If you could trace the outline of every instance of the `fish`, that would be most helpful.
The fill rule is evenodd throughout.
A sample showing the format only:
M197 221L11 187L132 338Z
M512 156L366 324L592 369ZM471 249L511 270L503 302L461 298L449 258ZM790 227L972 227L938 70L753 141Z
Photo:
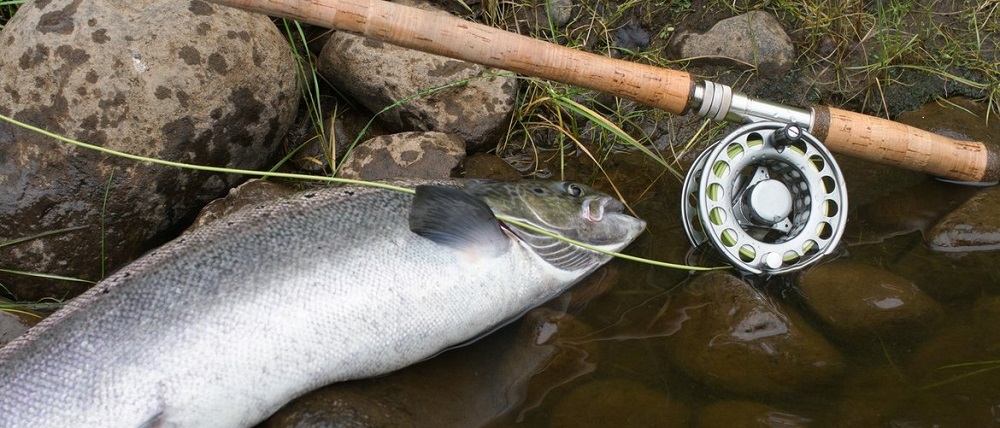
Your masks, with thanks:
M552 298L610 260L610 255L565 242L532 229L537 228L607 251L620 251L642 233L646 222L625 213L621 201L581 184L538 181L504 182L457 180L394 183L416 189L411 193L364 186L335 186L310 190L232 213L174 239L109 276L0 350L0 427L248 427L260 422L293 398L328 384L382 375L421 361L487 333Z

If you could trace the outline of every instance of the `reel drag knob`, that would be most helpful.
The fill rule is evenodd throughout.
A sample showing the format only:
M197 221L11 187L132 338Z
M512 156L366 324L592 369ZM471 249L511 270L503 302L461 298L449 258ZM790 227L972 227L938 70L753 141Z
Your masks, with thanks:
M707 241L734 266L743 271L756 274L776 274L801 269L833 251L843 233L847 208L847 196L843 178L836 162L820 142L797 126L773 122L759 122L742 127L707 149L696 160L684 182L682 210L685 230L690 241L697 246Z

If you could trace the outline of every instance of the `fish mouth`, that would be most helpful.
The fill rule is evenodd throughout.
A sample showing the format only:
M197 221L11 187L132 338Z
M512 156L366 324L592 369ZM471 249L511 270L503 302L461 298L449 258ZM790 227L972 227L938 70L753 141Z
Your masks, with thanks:
M582 214L585 219L591 222L602 222L608 214L624 214L624 204L616 199L606 196L595 198L589 198L584 201L582 205Z

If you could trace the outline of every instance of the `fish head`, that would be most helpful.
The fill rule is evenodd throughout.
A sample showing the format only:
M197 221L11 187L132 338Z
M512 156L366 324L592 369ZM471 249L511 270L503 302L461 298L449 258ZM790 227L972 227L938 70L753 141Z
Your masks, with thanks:
M466 185L466 191L484 201L496 216L517 221L560 236L607 251L619 251L638 237L645 228L645 221L624 213L624 205L617 199L584 185L575 183L538 181L504 182L473 180ZM582 272L592 270L610 260L611 256L576 245L533 230L504 222L503 228L547 262L555 267L568 272Z

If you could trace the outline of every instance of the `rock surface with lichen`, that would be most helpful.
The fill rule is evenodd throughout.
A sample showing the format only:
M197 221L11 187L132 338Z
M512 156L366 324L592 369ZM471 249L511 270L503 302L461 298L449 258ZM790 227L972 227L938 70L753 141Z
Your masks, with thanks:
M507 129L517 96L517 83L513 75L467 62L407 49L370 39L337 31L327 42L319 56L319 70L333 84L373 112L380 112L388 107L393 106L379 115L379 119L397 131L435 131L459 135L471 151L492 149Z
M0 33L0 46L8 60L0 63L0 114L67 137L112 150L170 161L246 169L258 168L267 163L295 115L298 96L290 52L286 42L267 17L195 0L181 1L146 0L127 2L64 0L46 0L26 3ZM242 177L138 162L71 145L5 122L0 125L0 242L53 233L0 249L5 268L95 281L150 248L167 240L171 229L191 220L203 204L222 195ZM62 282L21 275L0 274L0 281L19 298L69 297L90 286L84 282Z

